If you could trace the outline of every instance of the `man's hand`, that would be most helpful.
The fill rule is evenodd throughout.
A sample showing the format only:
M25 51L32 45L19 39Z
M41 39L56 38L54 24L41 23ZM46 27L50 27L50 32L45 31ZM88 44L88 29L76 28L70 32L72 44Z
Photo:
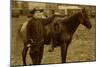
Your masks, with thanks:
M32 41L34 40L30 39L28 41L30 44L34 42Z

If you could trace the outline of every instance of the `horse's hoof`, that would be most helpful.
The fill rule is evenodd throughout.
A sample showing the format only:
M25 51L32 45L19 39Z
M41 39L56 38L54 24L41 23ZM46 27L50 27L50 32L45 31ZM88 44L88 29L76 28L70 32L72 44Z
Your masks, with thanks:
M48 52L53 52L55 50L50 50L52 49L48 50Z
M30 66L32 65L31 63Z

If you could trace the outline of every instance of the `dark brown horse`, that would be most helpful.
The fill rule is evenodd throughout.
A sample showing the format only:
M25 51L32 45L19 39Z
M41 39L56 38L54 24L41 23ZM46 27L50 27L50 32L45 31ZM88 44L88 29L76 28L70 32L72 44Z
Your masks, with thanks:
M22 53L23 64L26 65L26 57L28 49L29 47L30 49L30 56L32 60L32 63L35 64L40 64L42 59L43 54L44 44L46 32L44 27L52 22L53 22L53 20L55 16L53 14L52 16L45 19L39 18L32 18L26 22L22 25L20 27L19 32L18 32L23 40L24 46Z
M55 24L54 22L53 31L52 29L50 34L52 35L50 36L52 39L52 44L53 42L52 47L52 49L56 47L56 46L60 46L61 48L61 57L62 63L65 63L66 61L67 52L69 45L70 44L74 33L77 29L80 24L84 25L85 26L89 29L92 27L91 22L90 24L89 18L85 9L82 10L82 11L75 14L74 14L68 18L69 17L66 17L62 20L59 22L58 20Z

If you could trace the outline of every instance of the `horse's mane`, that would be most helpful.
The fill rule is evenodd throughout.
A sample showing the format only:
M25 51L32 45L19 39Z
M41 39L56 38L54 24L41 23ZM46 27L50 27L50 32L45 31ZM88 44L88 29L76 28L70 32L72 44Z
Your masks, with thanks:
M73 31L73 34L80 23L79 18L80 20L81 14L81 12L78 12L68 17L65 17L64 21L63 19L61 23L63 24L67 31L69 31L69 33L72 33Z
M69 16L64 17L62 22L67 23L69 20L71 20L76 19L79 15L80 17L81 12L76 12L78 13L75 13L71 15L68 17ZM66 21L67 21L67 22L66 22Z

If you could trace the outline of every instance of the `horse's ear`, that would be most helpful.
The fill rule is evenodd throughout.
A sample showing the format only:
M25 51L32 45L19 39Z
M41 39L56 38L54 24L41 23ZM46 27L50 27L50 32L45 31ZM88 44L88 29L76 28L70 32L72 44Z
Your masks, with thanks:
M41 9L38 11L42 12L45 10Z
M82 11L82 13L86 13L86 8L83 8Z
M52 10L52 14L56 13L55 12L55 10Z
M36 10L35 8L29 12L32 14L34 14Z

